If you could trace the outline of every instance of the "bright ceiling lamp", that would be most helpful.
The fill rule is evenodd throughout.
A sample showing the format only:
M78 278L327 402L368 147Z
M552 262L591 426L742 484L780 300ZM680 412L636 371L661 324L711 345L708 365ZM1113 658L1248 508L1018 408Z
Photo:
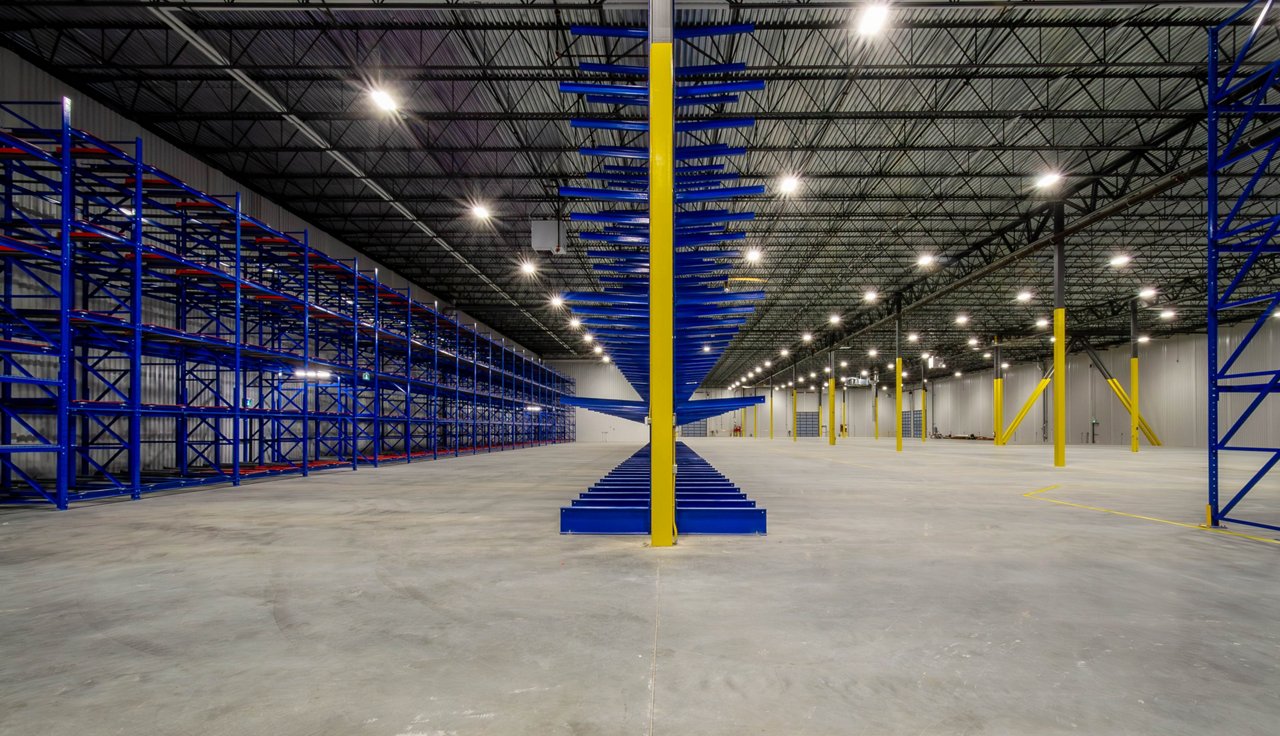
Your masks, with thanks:
M756 248L751 248L744 253L745 260L750 263L756 263L760 261L762 257L762 254L760 250Z
M812 341L813 337L811 333L806 332L802 334L802 342L808 343Z
M1158 291L1153 287L1144 287L1138 291L1138 297L1141 299L1150 299L1155 297Z
M964 314L960 314L955 317L955 323L959 325L964 325L968 323L969 319L968 315Z
M602 354L603 352L603 347L599 345L595 345L593 348L593 352L596 354Z
M763 363L764 367L769 368L767 367L772 367L772 362L769 360L765 360Z
M907 338L909 342L914 343L919 342L919 335L913 332L908 334Z
M788 195L795 193L798 189L800 184L799 177L792 175L788 175L782 177L779 181L777 187L779 192L783 194Z
M385 112L395 112L398 108L398 104L391 94L384 90L375 88L369 91L369 95L370 99L376 107Z
M841 319L840 315L832 314L829 318L829 323L833 325L837 325L841 323Z
M977 346L979 342L977 338L976 337L972 337L968 339L968 345L971 346Z
M878 350L874 348L872 348L868 350L868 356L873 358L877 356L878 354Z
M575 329L580 328L582 323L580 319L576 317L570 318L570 326Z
M1048 326L1049 322L1047 318L1040 318L1036 320L1035 325L1038 328L1045 328Z
M1126 266L1130 264L1132 260L1131 256L1124 254L1120 254L1112 257L1109 261L1109 265L1114 268L1118 268Z
M923 254L918 257L916 262L918 266L925 267L932 265L936 259L934 255L930 254Z
M710 346L706 345L702 346L702 352L705 353L709 353L711 350Z
M880 34L888 23L890 12L888 5L880 3L870 3L863 8L858 21L857 29L859 34L865 36L874 36Z
M1173 320L1176 316L1176 312L1173 310L1163 310L1159 315L1162 320Z
M471 209L471 214L476 218L482 220L486 220L490 218L491 212L487 206L483 204L474 204Z
M1025 303L1030 302L1033 298L1033 294L1029 291L1024 290L1019 292L1016 296L1016 300L1021 303Z
M1047 189L1053 187L1059 183L1063 178L1061 174L1057 172L1048 172L1038 177L1034 183L1037 189Z
M789 354L789 350L785 348L784 348L779 351L780 356L783 357L787 357Z
M552 295L550 302L552 307L558 308L563 306L564 302L562 297L558 295Z
M863 296L863 300L867 302L875 302L878 298L878 292L872 289L864 292Z
M531 275L535 273L537 269L536 265L531 261L522 261L520 268L521 272L527 275Z

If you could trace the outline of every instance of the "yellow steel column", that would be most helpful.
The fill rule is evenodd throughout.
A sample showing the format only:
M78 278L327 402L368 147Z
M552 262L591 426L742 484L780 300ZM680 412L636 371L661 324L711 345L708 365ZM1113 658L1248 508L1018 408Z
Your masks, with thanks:
M776 392L771 385L769 392L769 439L774 439L774 396Z
M1131 351L1130 366L1130 390L1129 403L1131 446L1131 452L1135 453L1139 452L1139 436L1142 425L1139 409L1139 368L1138 345L1138 300L1130 300L1130 307Z
M1139 359L1131 356L1130 363L1130 417L1131 451L1135 453L1139 451L1140 417L1139 410Z
M872 386L872 394L873 400L872 404L873 412L873 439L878 440L879 436L878 396L879 392L879 387L878 382Z
M1054 342L1053 368L1054 462L1055 467L1065 467L1067 422L1066 417L1066 325L1065 290L1066 263L1065 252L1065 203L1060 199L1053 203L1054 237L1054 312L1053 316Z
M901 452L903 448L903 399L902 395L903 389L902 360L899 356L895 361L895 382L896 386L895 409L896 439L896 451Z
M993 380L993 408L994 444L997 446L1003 445L1003 378L998 377Z
M1052 378L1054 405L1053 409L1054 419L1054 466L1065 467L1066 425L1066 333L1065 308L1054 308L1054 373Z
M833 446L836 444L836 438L837 428L835 424L835 377L828 379L828 432L829 444Z
M841 435L844 439L848 437L847 420L847 388L842 388L841 397L841 413L840 417Z
M791 396L791 410L792 426L791 431L793 442L797 441L797 408L796 404L797 400L797 393L794 387Z
M752 407L752 412L753 438L759 438L758 429L758 405Z
M651 547L672 546L676 539L675 515L674 372L673 344L674 340L674 89L673 43L670 12L671 5L666 3L665 33L658 27L662 21L651 7L651 41L649 49L649 139L650 293L649 382L651 431Z
M745 406L742 410L741 420L739 424L740 430L739 438L745 438L745 434L746 418L747 414Z
M928 426L928 391L922 380L921 396L922 400L921 409L921 442L924 443L929 433Z

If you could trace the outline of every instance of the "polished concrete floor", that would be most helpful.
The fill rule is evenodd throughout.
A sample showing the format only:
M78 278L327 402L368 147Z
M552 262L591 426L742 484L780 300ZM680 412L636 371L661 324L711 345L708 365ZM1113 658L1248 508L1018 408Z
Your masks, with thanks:
M833 449L817 441L709 439L689 443L769 509L770 535L763 538L685 538L676 549L646 549L641 538L562 537L556 533L558 507L636 448L617 444L581 444L279 481L75 508L70 512L0 511L0 734L19 736L169 735L376 736L530 735L955 734L1258 734L1280 733L1280 548L1273 534L1234 528L1259 540L1197 530L1203 507L1203 455L1194 451L1071 447L1070 468L1055 472L1044 448L917 440L896 456L891 441L850 440ZM1278 493L1253 505L1254 515L1280 519Z

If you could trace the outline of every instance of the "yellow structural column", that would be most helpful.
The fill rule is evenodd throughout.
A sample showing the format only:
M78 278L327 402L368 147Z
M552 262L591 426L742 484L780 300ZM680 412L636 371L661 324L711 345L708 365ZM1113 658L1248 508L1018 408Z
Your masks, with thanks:
M997 376L993 381L993 422L994 430L993 435L995 446L1004 445L1003 436L1003 378Z
M841 414L840 419L841 435L844 439L848 437L847 420L847 389L842 389Z
M769 392L769 439L774 439L774 399L775 391L771 385Z
M872 386L872 394L873 400L872 404L873 414L873 439L878 440L879 436L878 396L879 392L879 386L877 384Z
M835 424L835 377L828 379L828 432L829 444L833 446L836 444L836 438L837 428Z
M1054 466L1064 468L1066 453L1066 317L1066 308L1060 307L1054 309L1054 351L1053 360L1054 372L1052 377L1054 405L1053 409L1054 421Z
M900 356L895 361L895 383L896 387L895 408L896 440L896 451L901 452L903 448L903 377L902 372L903 362Z
M929 433L928 414L928 391L922 379L921 390L921 442L924 443ZM922 365L922 376L924 372Z
M649 49L649 140L650 293L649 380L651 434L651 547L671 546L676 542L675 509L674 371L674 66L669 15L666 35L654 33Z
M795 389L791 393L791 434L794 442L797 441L797 393Z
M1135 453L1139 452L1139 437L1141 425L1139 409L1139 359L1131 356L1130 363L1130 417L1131 451Z
M758 406L753 406L752 411L753 438L759 438L758 427Z

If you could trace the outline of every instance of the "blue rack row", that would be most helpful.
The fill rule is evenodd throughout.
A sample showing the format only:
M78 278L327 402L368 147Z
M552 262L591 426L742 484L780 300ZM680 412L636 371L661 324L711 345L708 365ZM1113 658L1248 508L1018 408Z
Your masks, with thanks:
M730 481L685 444L678 442L676 446L676 523L680 534L767 534L766 512ZM648 534L650 530L650 446L646 445L561 510L561 534Z
M1274 276L1280 245L1280 198L1276 197L1280 181L1273 169L1280 146L1280 133L1273 124L1280 107L1280 63L1270 39L1275 23L1273 3L1254 0L1210 31L1208 94L1208 315L1208 521L1215 526L1225 521L1280 531L1280 520L1260 521L1239 516L1240 504L1260 486L1275 486L1262 481L1280 461L1280 448L1273 442L1252 442L1245 439L1253 426L1265 424L1268 407L1280 399L1280 370L1265 359L1267 338L1263 329L1273 316L1280 316L1280 286ZM1231 346L1220 332L1221 324L1243 321L1249 329ZM1250 469L1241 474L1238 466L1224 467L1223 460L1231 455Z
M280 230L243 211L241 194L209 195L144 162L141 141L108 142L72 126L69 101L54 102L0 103L0 164L3 192L0 257L4 283L0 306L0 502L48 502L64 510L71 501L214 483L238 484L244 478L450 456L574 440L573 410L559 403L574 391L574 382L521 351L485 335L413 297L411 290L391 288L355 259L334 258L308 245L308 233Z

